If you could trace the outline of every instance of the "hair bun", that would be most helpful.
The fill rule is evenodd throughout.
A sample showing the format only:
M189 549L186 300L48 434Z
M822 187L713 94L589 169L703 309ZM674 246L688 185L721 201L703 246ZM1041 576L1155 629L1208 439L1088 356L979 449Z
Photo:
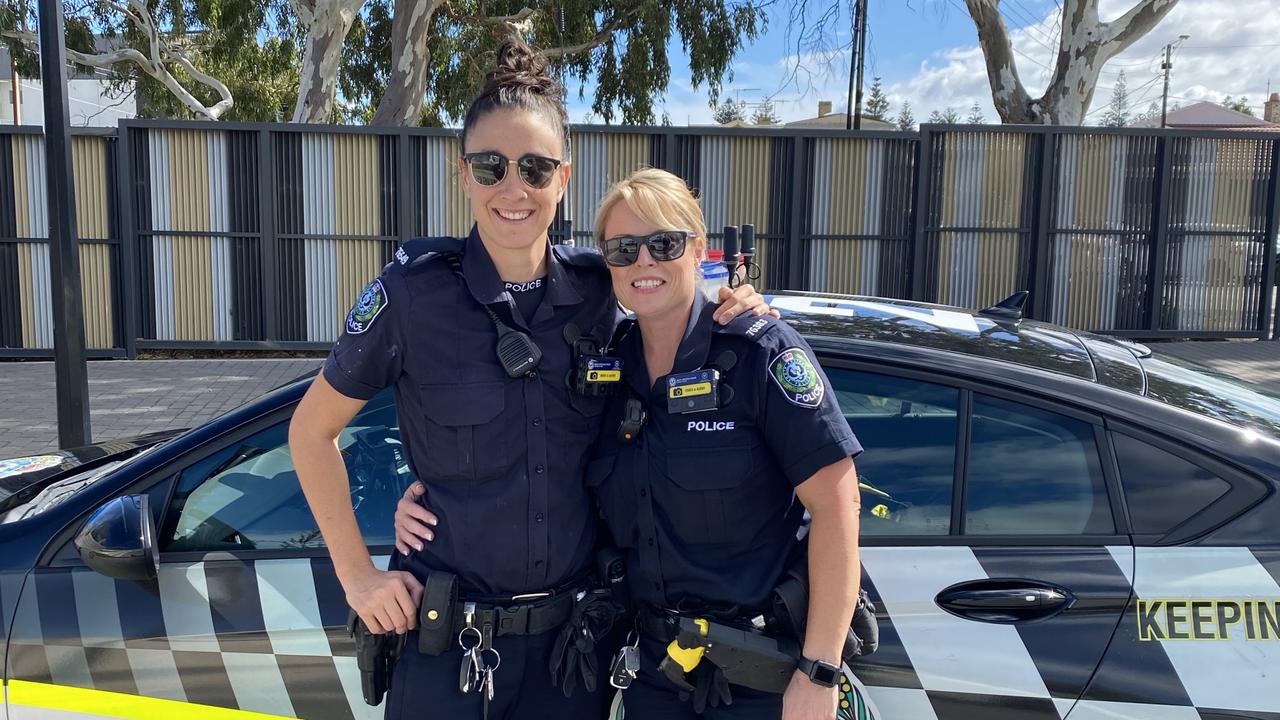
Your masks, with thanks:
M535 93L557 97L560 93L559 84L549 72L549 64L544 56L517 37L509 35L498 48L495 68L486 75L486 91L498 90L504 88L526 88Z

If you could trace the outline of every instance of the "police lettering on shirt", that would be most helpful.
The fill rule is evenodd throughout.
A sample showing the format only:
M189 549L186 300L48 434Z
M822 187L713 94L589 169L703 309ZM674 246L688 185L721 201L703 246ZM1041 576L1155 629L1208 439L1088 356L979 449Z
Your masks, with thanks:
M539 278L525 283L518 283L504 282L505 289L513 293L519 293L536 291L542 288L544 280L543 278Z

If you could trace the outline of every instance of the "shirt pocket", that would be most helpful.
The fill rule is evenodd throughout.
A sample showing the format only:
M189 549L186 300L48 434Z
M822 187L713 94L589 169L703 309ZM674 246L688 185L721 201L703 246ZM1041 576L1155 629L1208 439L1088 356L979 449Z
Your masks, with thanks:
M505 405L505 389L502 381L421 386L425 423L427 457L419 460L418 464L427 478L441 480L483 480L498 476L509 468L511 454L502 416Z
M751 516L769 512L770 508L753 508L749 480L756 466L756 449L750 445L745 446L671 450L666 453L665 483L659 477L654 484L655 509L669 519L673 535L682 542L692 545L745 543L751 540L754 525L759 521Z

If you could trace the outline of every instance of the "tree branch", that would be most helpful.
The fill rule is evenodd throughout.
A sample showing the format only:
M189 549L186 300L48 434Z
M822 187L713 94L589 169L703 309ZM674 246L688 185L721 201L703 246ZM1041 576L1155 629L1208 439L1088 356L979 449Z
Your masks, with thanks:
M1107 57L1111 57L1121 52L1148 32L1173 9L1179 0L1142 0L1120 18L1105 24L1103 34L1103 43L1107 48Z
M134 48L124 48L102 53L85 53L69 49L65 52L69 61L80 65L101 68L123 63L132 63L148 75L160 82L192 112L209 120L216 120L233 106L235 100L226 85L219 80L199 70L179 51L170 48L157 29L144 0L128 0L127 6L113 1L106 4L121 13L147 37L149 45L149 56ZM207 107L180 83L165 64L171 62L182 68L196 81L213 89L221 99L216 105ZM33 48L39 47L37 38L33 33L22 31L5 31L2 36L20 41Z
M965 0L969 13L975 24L986 63L987 72L995 106L1004 122L1024 122L1030 99L1019 76L1007 27L998 9L998 0Z
M452 9L449 3L445 2L440 8L444 14L454 21L465 24L489 26L506 34L519 31L527 32L532 17L536 11L526 6L514 15L502 16L485 16L463 15L458 13Z
M614 33L626 26L631 19L639 15L644 6L641 2L635 2L625 13L606 24L591 38L579 44L550 48L541 50L542 54L548 58L557 58L568 55L574 55L591 49L608 41Z

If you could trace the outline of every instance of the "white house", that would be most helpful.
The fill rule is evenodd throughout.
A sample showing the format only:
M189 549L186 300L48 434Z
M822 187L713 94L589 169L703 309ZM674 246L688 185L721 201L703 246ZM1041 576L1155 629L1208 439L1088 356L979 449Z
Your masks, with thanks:
M73 72L69 67L68 100L70 124L77 127L84 126L115 127L121 119L136 117L137 103L135 93L112 94L104 76L106 70L91 73ZM0 46L0 124L42 126L44 118L42 85L38 77L30 78L18 75L7 48Z

